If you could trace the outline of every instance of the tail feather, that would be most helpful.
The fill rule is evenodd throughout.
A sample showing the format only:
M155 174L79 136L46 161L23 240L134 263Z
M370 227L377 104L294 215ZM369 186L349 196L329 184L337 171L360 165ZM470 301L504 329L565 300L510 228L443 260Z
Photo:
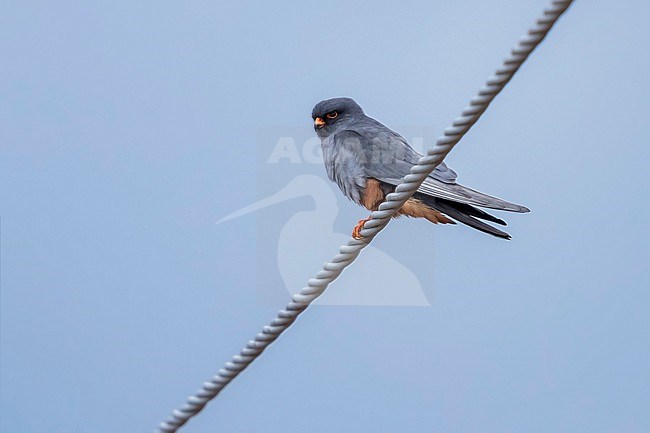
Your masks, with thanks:
M470 215L463 213L463 212L452 207L446 203L438 203L437 206L438 210L444 213L450 217L460 222L485 233L508 240L512 238L509 234L479 220Z
M503 220L480 209L473 206L467 204L450 201L442 199L436 199L435 204L439 206L440 203L444 203L453 208L461 212L480 219L496 223L505 226L508 224Z
M425 203L429 206L445 214L455 220L485 233L504 239L512 239L509 234L494 227L480 220L482 219L503 225L507 225L504 221L488 213L467 204L450 201L432 197L417 193L417 198Z

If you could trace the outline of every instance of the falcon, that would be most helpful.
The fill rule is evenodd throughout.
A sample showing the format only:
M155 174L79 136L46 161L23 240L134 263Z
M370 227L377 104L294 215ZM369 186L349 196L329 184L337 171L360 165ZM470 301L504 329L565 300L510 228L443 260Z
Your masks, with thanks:
M402 136L365 114L362 108L352 98L335 98L318 102L312 112L315 131L320 139L325 167L329 178L337 184L346 197L371 211L377 210L379 206L416 164L422 155L413 149ZM429 175L415 193L396 214L416 218L423 218L435 224L453 224L459 222L478 230L503 239L511 239L510 235L485 221L505 226L506 222L486 212L482 208L521 213L529 212L528 208L476 191L457 183L457 174L443 162ZM363 226L370 218L359 221L352 234L355 239L360 239Z

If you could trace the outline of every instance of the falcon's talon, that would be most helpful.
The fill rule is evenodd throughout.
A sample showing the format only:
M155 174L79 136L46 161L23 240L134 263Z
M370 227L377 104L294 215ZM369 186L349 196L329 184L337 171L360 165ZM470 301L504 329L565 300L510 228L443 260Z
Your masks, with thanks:
M359 220L357 224L354 228L352 232L352 236L355 240L359 240L363 238L363 237L360 232L364 228L364 224L372 219L371 217L367 217L369 218Z

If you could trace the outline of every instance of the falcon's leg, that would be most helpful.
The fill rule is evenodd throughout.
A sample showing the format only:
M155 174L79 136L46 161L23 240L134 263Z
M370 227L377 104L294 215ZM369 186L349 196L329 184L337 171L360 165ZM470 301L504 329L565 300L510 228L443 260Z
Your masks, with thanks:
M381 183L377 179L371 178L367 178L365 186L362 193L361 204L370 211L378 210L379 204L385 199L385 194L381 187ZM364 224L372 218L366 218L359 221L353 230L352 235L353 238L358 240L362 238L360 232L363 228Z
M376 179L372 178L367 178L365 187L362 192L361 203L365 208L371 211L377 210L379 206L385 199L385 194L383 188L382 190L381 182Z

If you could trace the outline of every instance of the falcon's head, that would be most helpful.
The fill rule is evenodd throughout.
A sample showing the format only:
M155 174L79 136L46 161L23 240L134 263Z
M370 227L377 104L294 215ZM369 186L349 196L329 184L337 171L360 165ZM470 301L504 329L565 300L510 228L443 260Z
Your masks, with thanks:
M312 117L314 121L314 128L319 137L324 138L336 132L352 122L364 116L363 110L353 99L343 97L324 100L316 104L312 112Z

